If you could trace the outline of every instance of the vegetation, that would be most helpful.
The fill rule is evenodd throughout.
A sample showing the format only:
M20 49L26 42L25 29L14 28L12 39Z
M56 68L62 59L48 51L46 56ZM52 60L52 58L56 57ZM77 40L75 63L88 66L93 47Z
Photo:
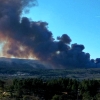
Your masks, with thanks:
M0 77L9 77L7 76L12 77L16 78L14 77L19 77L19 76L24 78L27 77L32 77L41 78L39 77L44 78L48 78L46 79L50 78L48 79L52 78L50 79L54 78L58 78L63 77L63 78L67 77L65 78L80 79L80 80L87 79L99 79L100 81L100 68L96 68L80 69L38 69L27 67L29 66L23 67L25 66L21 67L22 66L17 67L11 66L13 67L0 67Z
M22 79L20 78L16 78L18 79L1 80L0 81L0 100L100 100L100 80L81 80L81 81L74 79L64 78L52 79L48 80L37 78L26 78Z

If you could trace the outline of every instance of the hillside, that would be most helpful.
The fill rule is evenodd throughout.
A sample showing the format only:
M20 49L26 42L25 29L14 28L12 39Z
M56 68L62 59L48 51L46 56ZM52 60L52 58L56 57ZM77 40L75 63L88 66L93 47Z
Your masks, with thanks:
M47 67L45 65L41 63L37 60L22 59L18 59L14 58L13 59L9 58L5 58L4 57L0 58L0 73L10 73L10 72L14 73L16 71L27 71L35 69L44 69Z
M10 76L11 77L17 77L15 76L20 77L18 76L25 77L38 77L50 79L50 78L65 77L79 79L100 79L100 68L73 68L67 69L69 68L63 69L51 69L53 68L48 65L42 63L37 60L21 59L17 59L13 58L15 59L7 58L0 58L0 77Z

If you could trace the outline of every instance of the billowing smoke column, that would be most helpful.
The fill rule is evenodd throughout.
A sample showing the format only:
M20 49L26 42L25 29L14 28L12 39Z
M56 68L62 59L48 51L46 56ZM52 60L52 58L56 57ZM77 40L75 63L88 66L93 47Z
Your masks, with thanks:
M95 60L90 60L90 54L88 53L83 52L84 48L84 45L72 44L71 47L69 45L71 41L70 37L66 34L64 34L60 37L57 37L58 40L56 41L53 39L52 32L49 31L47 27L48 23L39 21L38 22L32 21L31 21L26 17L20 18L20 16L22 12L23 9L27 11L28 7L34 6L35 4L35 0L0 0L0 40L1 44L2 42L4 43L3 50L3 55L9 57L13 56L16 57L26 58L31 57L35 57L41 61L44 62L48 63L54 66L56 67L54 68L67 68L76 67L74 68L83 67L100 67L100 60L99 58Z

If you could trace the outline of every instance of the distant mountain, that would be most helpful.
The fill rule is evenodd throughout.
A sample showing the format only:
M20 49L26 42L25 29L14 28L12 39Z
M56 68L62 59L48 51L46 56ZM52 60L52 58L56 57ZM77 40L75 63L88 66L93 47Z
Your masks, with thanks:
M17 71L29 71L30 69L30 71L34 69L47 69L47 66L42 63L41 62L37 60L25 59L9 58L6 58L2 57L0 59L0 73L4 73L8 71L9 72L10 71L14 71L12 72Z

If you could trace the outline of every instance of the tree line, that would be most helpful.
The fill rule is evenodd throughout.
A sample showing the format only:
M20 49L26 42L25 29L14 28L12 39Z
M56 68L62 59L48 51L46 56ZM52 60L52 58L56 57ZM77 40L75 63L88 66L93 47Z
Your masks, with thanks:
M38 78L28 78L26 79L12 79L12 81L8 83L5 81L0 80L0 91L1 89L0 95L1 99L0 100L6 100L2 98L7 98L7 100L95 100L100 100L100 80L82 80L82 81L74 79L66 78L62 78L46 80Z

